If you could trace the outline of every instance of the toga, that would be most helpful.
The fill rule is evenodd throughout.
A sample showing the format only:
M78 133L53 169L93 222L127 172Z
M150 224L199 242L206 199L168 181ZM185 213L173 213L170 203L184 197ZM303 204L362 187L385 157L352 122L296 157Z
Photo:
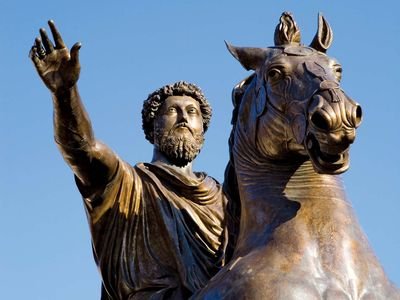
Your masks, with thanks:
M102 278L102 300L115 299L183 299L190 297L196 290L203 287L216 272L223 266L227 235L225 220L226 199L222 192L222 188L217 181L204 173L195 173L196 179L186 177L177 173L166 165L156 165L148 163L139 163L133 167L119 158L116 173L102 192L90 196L77 179L78 187L83 197L91 231L94 256Z

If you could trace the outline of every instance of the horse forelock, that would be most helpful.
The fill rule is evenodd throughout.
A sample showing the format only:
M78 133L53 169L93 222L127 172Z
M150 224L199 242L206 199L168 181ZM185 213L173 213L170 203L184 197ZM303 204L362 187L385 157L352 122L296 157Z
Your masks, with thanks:
M275 46L276 45L290 44L292 43L296 44L300 44L301 37L300 30L297 25L291 13L287 12L285 12L280 16L280 21L276 27L274 37Z

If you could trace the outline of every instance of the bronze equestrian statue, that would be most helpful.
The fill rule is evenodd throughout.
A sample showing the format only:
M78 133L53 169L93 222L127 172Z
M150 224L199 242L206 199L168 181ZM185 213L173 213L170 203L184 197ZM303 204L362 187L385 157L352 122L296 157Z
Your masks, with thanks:
M241 203L241 215L240 230L233 258L193 299L271 299L275 300L350 299L400 299L400 293L388 280L360 227L345 193L339 174L347 170L349 165L349 147L355 138L355 130L360 124L362 117L361 107L340 88L341 66L337 61L327 56L326 52L332 41L332 31L325 19L320 15L318 31L309 48L300 44L300 32L290 13L283 13L275 32L275 46L267 48L254 48L227 46L232 55L248 70L255 71L252 75L237 85L233 91L234 110L232 135L230 141L231 160L228 166L226 181L231 183L236 181ZM234 192L234 186L228 184L230 190Z
M95 138L90 121L79 96L77 85L80 71L79 54L80 43L75 44L69 52L54 24L51 20L49 24L54 40L54 45L49 39L44 29L40 30L41 38L37 38L29 54L39 75L53 95L55 140L65 160L73 170L78 187L83 197L92 235L93 252L102 278L102 300L119 299L187 299L198 289L204 286L224 263L225 249L227 242L225 215L226 199L218 182L206 174L192 171L192 162L201 149L211 116L211 107L200 89L192 84L181 82L165 86L152 93L144 103L142 113L145 136L154 146L152 163L138 163L133 167L118 157L112 150Z

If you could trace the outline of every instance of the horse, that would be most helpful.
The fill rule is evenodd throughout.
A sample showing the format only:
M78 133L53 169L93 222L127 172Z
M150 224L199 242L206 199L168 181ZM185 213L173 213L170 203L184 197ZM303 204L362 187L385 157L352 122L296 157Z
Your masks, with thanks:
M254 70L253 74L234 87L232 94L234 105L230 143L230 159L225 177L232 199L239 195L241 205L240 228L235 248L230 261L205 287L191 298L196 299L370 299L400 299L399 291L388 279L374 254L345 194L340 174L349 168L349 148L356 138L356 129L362 121L362 108L340 88L342 68L338 61L325 54L332 43L332 29L324 17L319 15L317 33L309 46L300 45L300 31L291 14L284 12L276 28L274 38L275 46L266 48L236 47L227 43L228 51L248 70Z

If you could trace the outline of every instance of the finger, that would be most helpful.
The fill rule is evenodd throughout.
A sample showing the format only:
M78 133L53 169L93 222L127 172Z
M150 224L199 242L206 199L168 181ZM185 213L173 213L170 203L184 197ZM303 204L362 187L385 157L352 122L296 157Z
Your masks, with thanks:
M51 53L54 49L53 45L48 36L44 28L41 28L40 30L41 40L42 38L42 43L47 53L47 54Z
M55 44L56 49L59 49L66 48L66 47L62 38L55 25L53 20L49 20L48 23L49 26L53 36Z
M36 45L33 45L29 53L29 56L35 65L37 66L41 63L40 62L39 56L37 52L37 48Z
M34 45L33 45L29 53L29 55L34 65L40 76L43 70L42 62L38 55L36 46Z
M36 49L38 49L42 48L41 40L38 36L36 39L35 37L35 45Z
M71 49L70 53L71 57L71 62L75 64L79 64L79 49L81 48L81 44L80 42L76 42Z
M44 49L42 45L41 39L38 36L35 40L35 43L36 53L40 59L44 58L46 54Z

